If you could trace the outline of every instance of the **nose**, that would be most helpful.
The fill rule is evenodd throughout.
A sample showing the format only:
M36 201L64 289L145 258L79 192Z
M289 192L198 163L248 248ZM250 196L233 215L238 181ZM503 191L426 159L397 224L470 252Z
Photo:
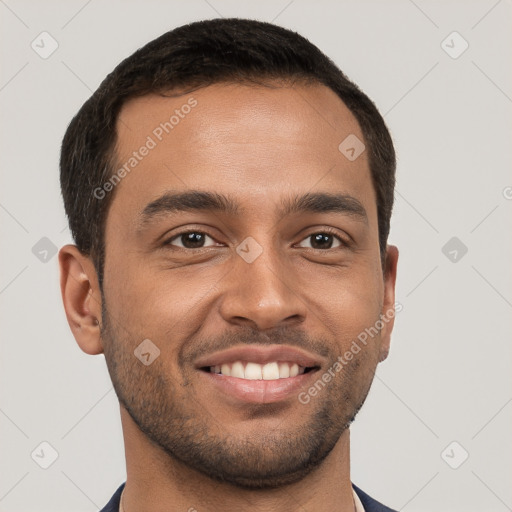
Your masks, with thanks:
M285 256L269 249L265 249L253 262L249 263L241 257L236 255L233 269L226 277L224 292L221 302L220 311L223 318L227 323L243 326L249 326L262 331L283 326L290 327L303 322L306 317L307 307L297 286L298 280L295 276L296 269L291 268Z

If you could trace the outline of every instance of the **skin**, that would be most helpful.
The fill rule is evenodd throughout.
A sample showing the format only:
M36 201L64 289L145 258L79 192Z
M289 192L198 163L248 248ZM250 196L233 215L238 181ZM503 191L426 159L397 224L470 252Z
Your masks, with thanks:
M241 404L207 386L194 365L196 357L244 343L283 344L306 348L323 362L309 386L349 349L356 337L394 307L398 249L388 245L385 273L382 269L378 239L377 207L366 151L351 163L337 148L350 133L364 141L358 122L334 92L319 84L272 87L220 84L175 97L147 96L129 101L121 110L116 151L120 166L145 142L148 135L192 96L198 103L116 187L106 224L106 253L102 296L92 259L70 244L59 252L62 294L68 321L79 347L88 354L104 354L119 399L126 454L127 480L123 501L125 512L174 510L223 511L354 511L350 477L349 425L366 398L377 364L388 355L393 320L385 323L383 329L306 405L295 396L275 404ZM166 213L139 231L141 210L165 191L193 190L218 192L232 197L244 210L243 215L207 211ZM296 213L280 218L276 211L283 198L309 192L345 193L357 199L366 210L367 222L340 213ZM143 339L149 339L160 349L160 356L146 367L132 353ZM262 246L262 254L249 264L237 254L236 247L250 235ZM206 232L201 249L184 249L183 232ZM315 250L311 237L327 228L333 229L336 236ZM343 247L336 237L351 243Z

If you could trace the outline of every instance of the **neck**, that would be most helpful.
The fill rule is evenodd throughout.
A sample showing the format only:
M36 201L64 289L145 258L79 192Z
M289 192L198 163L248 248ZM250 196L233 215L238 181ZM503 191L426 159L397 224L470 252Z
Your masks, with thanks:
M159 448L150 442L134 423L125 409L121 406L121 416L125 447L127 478L122 500L123 512L133 512L139 510L150 512L180 510L199 511L203 512L219 510L230 512L249 509L255 512L271 511L275 512L313 510L317 512L354 512L354 504L350 478L350 434L348 429L344 432L331 452L319 466L300 481L281 488L258 490L247 490L213 480L187 467L170 457Z

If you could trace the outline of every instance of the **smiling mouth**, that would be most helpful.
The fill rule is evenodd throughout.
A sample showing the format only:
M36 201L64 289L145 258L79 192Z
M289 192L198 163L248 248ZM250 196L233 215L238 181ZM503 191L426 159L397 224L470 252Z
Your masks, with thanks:
M274 361L261 364L249 361L236 361L231 363L226 363L213 366L202 367L201 370L206 372L228 377L233 377L245 380L274 380L285 379L298 376L318 369L318 367L307 367L301 366L296 363L284 361Z

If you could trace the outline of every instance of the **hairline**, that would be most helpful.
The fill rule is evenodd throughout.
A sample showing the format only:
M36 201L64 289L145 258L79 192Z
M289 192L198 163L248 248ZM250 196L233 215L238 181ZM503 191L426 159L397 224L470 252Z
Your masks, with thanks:
M237 77L223 77L209 81L197 81L194 85L194 79L191 79L189 85L185 84L159 88L127 96L119 104L114 122L113 138L105 154L105 171L102 176L102 182L106 181L120 164L121 160L117 152L119 139L118 127L123 108L130 102L156 95L171 98L179 98L191 93L214 86L234 86L265 87L273 89L288 88L292 89L297 85L305 87L323 86L333 92L336 97L347 109L355 120L364 140L363 141L369 149L368 167L372 186L374 192L377 211L377 220L379 224L379 197L372 170L373 162L373 145L368 143L367 134L353 110L333 87L317 77L307 74L301 75L293 74L288 76L284 73L276 75L260 73L252 75L248 73ZM109 212L119 187L115 187L106 197L107 203L102 213L99 237L99 244L97 248L91 247L91 257L98 273L100 289L103 283L106 248L106 226ZM381 257L382 267L384 271L386 247L381 247L380 238L380 224L379 227L379 253Z

